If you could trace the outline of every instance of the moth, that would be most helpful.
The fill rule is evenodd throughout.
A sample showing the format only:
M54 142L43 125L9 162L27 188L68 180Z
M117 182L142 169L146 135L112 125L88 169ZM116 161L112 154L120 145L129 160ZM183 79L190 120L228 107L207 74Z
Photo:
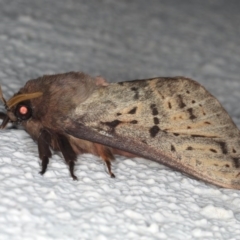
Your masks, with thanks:
M79 154L88 153L95 154L105 161L110 176L115 177L110 167L115 154L131 157L140 156L163 164L201 180L226 188L240 189L240 134L238 128L216 98L211 95L205 88L195 81L184 77L159 77L150 79L129 81L114 83L109 83L100 77L92 77L81 72L71 72L60 74L43 76L29 81L12 97L7 102L0 91L0 97L6 107L6 113L1 113L0 116L3 120L0 128L5 128L9 122L21 125L37 143L39 155L42 165L40 173L45 174L53 150L60 151L69 167L70 173L73 179L77 179L74 173L74 166Z

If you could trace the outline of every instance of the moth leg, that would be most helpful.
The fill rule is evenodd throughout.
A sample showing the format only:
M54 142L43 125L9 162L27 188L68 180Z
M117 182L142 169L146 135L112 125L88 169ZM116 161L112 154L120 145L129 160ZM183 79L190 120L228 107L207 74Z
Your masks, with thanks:
M96 144L97 151L99 156L103 159L107 167L108 171L109 174L111 178L115 178L115 176L111 169L111 161L115 159L112 152L110 148L104 146L99 144Z
M0 119L2 119L3 120L0 126L0 129L4 129L10 120L7 114L6 114L2 112L0 112Z
M69 141L66 136L59 134L58 133L57 139L59 148L62 153L64 158L66 162L69 166L69 170L72 178L74 179L72 180L78 180L74 173L74 172L75 161L77 160L77 156L69 142Z
M108 169L109 174L111 178L115 178L115 176L113 172L111 170L111 161L110 161L107 159L103 159L105 162Z
M2 112L0 112L0 119L1 119L3 120L0 126L0 129L4 129L9 122L9 120L12 124L12 126L7 129L17 129L17 123L15 122L11 122L9 118L6 113Z
M52 155L51 151L49 146L50 146L51 141L51 137L50 133L46 130L42 130L38 139L38 145L39 157L42 161L42 169L39 173L42 175L46 172L49 161L49 159Z
M3 112L0 112L0 119L2 119L6 118L7 114Z

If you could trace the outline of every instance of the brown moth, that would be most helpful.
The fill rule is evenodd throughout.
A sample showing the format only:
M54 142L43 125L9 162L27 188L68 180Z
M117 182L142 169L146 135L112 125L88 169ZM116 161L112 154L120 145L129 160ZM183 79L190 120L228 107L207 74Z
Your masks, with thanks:
M0 115L3 120L0 128L5 128L8 122L21 124L24 128L38 144L39 156L42 161L41 175L45 173L51 154L51 149L62 152L64 158L69 167L72 178L77 179L74 173L74 165L78 154L91 153L101 157L106 163L110 176L114 177L111 168L111 162L114 158L113 154L119 154L131 157L138 156L153 160L205 181L222 187L240 189L240 132L220 103L206 89L196 82L190 79L182 77L160 77L151 79L130 81L115 83L108 83L101 77L93 78L81 72L72 72L61 74L45 76L33 80L29 80L23 88L7 101L3 97L1 92L0 96L5 105L7 113Z

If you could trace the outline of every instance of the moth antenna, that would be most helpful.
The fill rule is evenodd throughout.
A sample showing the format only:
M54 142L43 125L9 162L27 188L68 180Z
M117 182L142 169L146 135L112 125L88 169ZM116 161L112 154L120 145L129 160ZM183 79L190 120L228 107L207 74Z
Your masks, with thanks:
M43 93L41 92L36 92L32 93L21 94L14 96L7 101L6 104L9 109L19 103L23 101L32 99L37 98L43 95Z
M0 129L4 129L10 120L8 116L6 115L2 122L1 126L0 124Z
M10 120L7 114L2 112L0 112L0 119L2 119L3 120L0 126L0 129L4 129Z
M2 120L6 117L6 113L2 112L0 112L0 119L2 119Z
M7 103L4 97L3 96L2 89L1 88L1 84L0 86L0 98L1 100L4 104L5 108L7 108Z

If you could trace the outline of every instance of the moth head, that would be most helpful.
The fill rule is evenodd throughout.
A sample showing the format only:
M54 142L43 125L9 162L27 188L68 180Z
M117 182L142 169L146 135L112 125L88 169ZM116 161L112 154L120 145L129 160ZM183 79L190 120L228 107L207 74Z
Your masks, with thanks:
M3 128L6 126L9 121L14 122L20 122L25 121L31 118L33 113L32 108L30 101L30 99L36 98L42 96L43 93L41 92L29 93L25 93L21 94L21 93L15 95L7 101L5 99L3 96L2 91L0 86L0 98L4 104L5 107L7 111L6 116L2 123L0 127Z

